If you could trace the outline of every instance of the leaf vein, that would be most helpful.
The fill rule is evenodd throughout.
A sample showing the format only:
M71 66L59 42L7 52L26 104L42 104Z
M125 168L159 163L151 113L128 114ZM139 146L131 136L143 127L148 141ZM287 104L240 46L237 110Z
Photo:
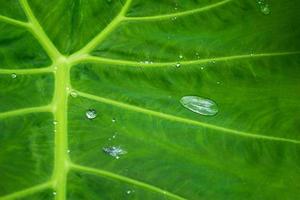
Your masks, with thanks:
M71 168L75 169L74 170L86 172L88 173L97 175L110 178L115 179L132 184L149 190L152 191L159 193L163 195L168 196L174 199L181 200L186 200L186 199L182 197L170 192L157 187L144 182L140 181L111 172L99 169L92 168L75 164L71 164Z
M106 104L111 105L128 110L153 116L176 122L183 123L210 129L220 131L229 134L244 137L256 139L261 139L265 140L283 142L287 142L296 144L300 144L300 141L298 140L286 138L271 136L263 135L259 135L241 131L236 130L219 126L203 122L197 121L187 118L177 116L173 115L144 108L138 106L132 105L122 102L94 95L78 91L77 90L78 95L82 97L100 102Z

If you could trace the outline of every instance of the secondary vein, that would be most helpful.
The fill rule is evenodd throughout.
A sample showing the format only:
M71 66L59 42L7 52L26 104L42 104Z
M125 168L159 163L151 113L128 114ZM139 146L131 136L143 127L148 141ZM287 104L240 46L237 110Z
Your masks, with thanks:
M189 15L196 13L200 13L201 12L210 10L216 7L218 7L228 3L232 1L233 0L225 0L209 5L199 8L194 9L181 12L172 13L170 14L166 14L151 16L133 17L126 17L126 21L147 21L164 20L169 19L171 18L184 16Z
M26 108L14 110L0 113L0 119L7 118L9 117L23 115L33 113L50 112L52 111L52 107L49 105L45 106L35 107L32 107Z
M21 21L8 17L1 15L0 16L0 21L3 22L13 25L22 27L26 28L30 27L28 25L28 23Z
M178 62L178 61L166 62L156 62L150 63L140 62L128 60L120 60L101 57L93 56L86 55L86 56L77 57L72 59L73 65L76 64L85 62L98 63L106 63L118 65L125 65L135 67L145 67L149 68L154 67L174 67ZM201 59L195 60L184 60L179 62L182 65L186 65L201 64L213 62L219 62L235 60L244 59L251 59L263 57L272 57L281 56L296 55L300 54L300 51L295 51L293 52L276 52L268 53L248 54L236 55L220 57L208 58Z
M241 131L236 130L219 126L186 118L173 115L148 109L118 101L98 96L78 91L77 90L78 95L82 97L97 101L103 103L110 105L117 106L117 107L136 112L154 116L172 121L198 126L206 128L223 132L229 134L256 139L260 139L273 141L286 142L297 144L300 144L300 141L298 140L286 138L271 136L263 135L259 135Z
M133 179L117 174L107 171L104 170L87 167L75 164L71 164L71 168L78 171L83 171L92 174L99 175L101 176L115 179L132 184L149 190L159 193L163 195L168 196L174 199L181 200L186 200L186 199L180 196L170 192L157 187L144 182Z
M11 200L24 197L29 195L43 190L51 187L52 186L52 182L45 182L47 183L43 183L26 189L9 194L5 196L0 197L0 200Z
M100 43L113 31L115 30L122 21L123 20L126 13L130 6L132 0L127 0L126 2L119 13L103 30L98 34L88 43L81 49L73 54L72 56L75 57L77 57L81 55L87 54L90 52Z

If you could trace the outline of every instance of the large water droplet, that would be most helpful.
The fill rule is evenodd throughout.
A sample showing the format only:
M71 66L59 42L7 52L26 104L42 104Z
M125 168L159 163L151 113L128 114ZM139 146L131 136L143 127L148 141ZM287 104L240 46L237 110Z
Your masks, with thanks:
M86 117L91 120L96 118L97 117L97 113L95 109L88 109L86 112Z
M120 147L118 146L112 146L108 147L104 147L102 148L103 152L117 159L119 159L121 155L123 155L127 153L127 152Z
M181 98L180 103L186 108L192 111L193 112L203 115L210 116L216 115L218 113L218 109L217 104L213 101L212 100L196 96L185 96Z
M11 76L11 78L15 79L17 76L17 74L16 73L12 73Z

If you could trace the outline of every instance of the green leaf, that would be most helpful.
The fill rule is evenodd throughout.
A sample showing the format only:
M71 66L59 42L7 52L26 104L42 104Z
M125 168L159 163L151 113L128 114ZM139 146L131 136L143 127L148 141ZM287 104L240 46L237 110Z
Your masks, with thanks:
M291 200L300 199L300 66L300 1L258 0L147 0L53 0L49 1L35 0L0 0L0 200L18 199L27 200L81 200L112 199L182 200L215 199Z

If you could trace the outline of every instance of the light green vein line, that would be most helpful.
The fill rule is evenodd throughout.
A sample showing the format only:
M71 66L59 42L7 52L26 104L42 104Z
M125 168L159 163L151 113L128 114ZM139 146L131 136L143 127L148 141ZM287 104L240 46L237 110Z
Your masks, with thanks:
M24 197L32 194L43 190L49 188L51 188L52 184L52 182L45 182L47 183L40 184L35 186L21 191L15 192L5 196L1 197L0 196L0 200L11 200Z
M40 43L53 61L57 60L61 55L52 42L46 34L36 18L33 13L27 1L28 0L20 0L20 2L27 17L28 17L29 23L30 31L34 36Z
M80 55L86 54L90 52L100 43L113 31L115 30L122 21L124 18L124 16L129 8L132 0L127 0L126 2L119 13L105 28L88 43L81 49L73 54L72 56L76 57Z
M263 57L270 57L283 56L296 55L300 54L300 51L297 51L293 52L281 52L267 53L251 54L237 55L221 57L209 58L205 59L193 60L180 61L168 62L155 62L147 64L143 62L139 62L127 60L121 60L92 56L87 55L72 59L73 64L84 63L82 62L101 63L105 63L117 65L124 65L136 67L173 67L178 63L182 65L186 65L201 64L213 62L221 62L234 60L245 59L253 59Z
M182 197L167 191L152 185L139 181L120 175L108 171L97 169L91 168L75 164L71 164L71 168L75 169L73 170L81 171L101 176L115 179L132 184L158 193L178 200L186 200L186 199Z
M13 111L9 111L0 113L0 119L9 117L22 115L32 113L50 112L52 111L52 108L49 104L48 106L34 107L27 108L14 110Z
M210 129L215 130L234 135L251 138L257 139L272 140L270 141L288 142L298 144L300 144L300 141L292 139L277 137L272 136L260 135L244 132L232 129L222 127L215 125L197 121L190 119L176 116L169 114L164 113L136 106L125 103L110 99L78 91L77 90L78 95L82 97L83 97L103 103L110 105L117 106L117 107L132 111L154 116L176 122L189 124L191 125L198 126Z
M36 74L47 73L54 72L54 71L53 67L47 67L45 68L39 68L23 69L0 69L0 74L13 74L11 73L20 74Z
M232 1L233 0L226 0L222 1L209 5L203 7L190 10L186 11L169 14L158 15L152 16L132 17L126 17L126 21L149 21L160 20L164 20L176 17L186 16L187 15L191 15L195 13L199 13L201 12L210 10L216 7L218 7L228 3Z
M28 23L24 22L8 17L1 15L0 16L0 21L3 22L13 25L19 26L22 27L26 28L30 27L28 25Z

